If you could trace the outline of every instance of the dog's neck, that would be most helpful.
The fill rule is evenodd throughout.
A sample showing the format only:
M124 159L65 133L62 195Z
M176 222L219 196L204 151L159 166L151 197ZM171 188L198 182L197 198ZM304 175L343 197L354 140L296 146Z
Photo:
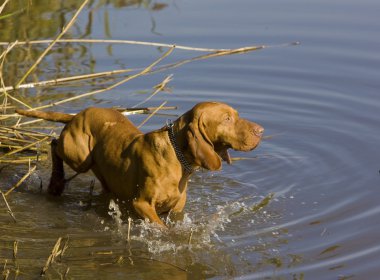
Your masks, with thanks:
M188 175L192 174L194 172L194 168L193 167L188 161L185 157L185 156L178 144L176 134L175 136L174 127L174 123L169 120L168 121L166 125L166 126L171 144L173 147L175 151L175 153L184 170L185 174Z

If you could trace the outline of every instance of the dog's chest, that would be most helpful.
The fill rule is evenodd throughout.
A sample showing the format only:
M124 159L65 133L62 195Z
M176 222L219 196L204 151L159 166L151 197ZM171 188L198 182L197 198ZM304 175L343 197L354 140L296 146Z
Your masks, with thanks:
M157 197L155 205L156 207L156 211L159 213L163 213L168 212L177 206L177 205L181 200L186 198L186 186L181 192L178 187L178 186L171 188L167 188L165 192L161 192L159 196Z
M167 198L163 200L157 201L156 206L156 211L159 213L163 213L168 212L176 206L179 201L181 197L181 195L171 195L173 196L168 196Z

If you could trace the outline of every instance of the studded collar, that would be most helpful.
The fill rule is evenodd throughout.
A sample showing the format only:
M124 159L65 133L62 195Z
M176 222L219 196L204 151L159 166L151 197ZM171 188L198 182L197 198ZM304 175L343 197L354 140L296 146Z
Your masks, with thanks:
M186 174L190 174L194 172L194 169L192 165L188 162L179 146L178 145L174 132L174 125L172 121L170 120L168 120L166 125L166 129L167 129L170 141L175 151L177 158L181 164Z

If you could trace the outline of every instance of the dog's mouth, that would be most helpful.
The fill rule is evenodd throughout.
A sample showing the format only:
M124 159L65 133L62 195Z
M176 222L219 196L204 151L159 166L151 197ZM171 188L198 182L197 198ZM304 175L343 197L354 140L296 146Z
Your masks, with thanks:
M250 144L252 143L236 148L232 147L229 145L223 144L216 147L215 148L216 153L220 156L221 159L229 164L233 163L230 155L228 149L232 149L238 151L248 152L254 150L258 145L260 141L255 142L257 143Z
M223 160L229 164L233 163L232 162L230 155L228 151L228 147L223 147L217 151L217 153L222 159Z

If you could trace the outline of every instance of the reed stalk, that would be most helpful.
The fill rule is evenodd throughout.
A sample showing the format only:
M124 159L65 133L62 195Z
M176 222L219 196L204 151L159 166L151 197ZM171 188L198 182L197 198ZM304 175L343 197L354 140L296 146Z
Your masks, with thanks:
M13 246L13 261L15 269L15 280L20 272L18 263L17 259L18 247L18 241L14 241Z
M144 75L151 71L151 69L159 63L166 57L171 54L175 47L174 45L173 47L166 52L160 57L155 61L141 71L122 80L103 89L101 89L82 94L49 104L33 108L33 110L39 110L48 108L54 106L69 102L75 100L86 97L101 93L107 91L111 90L131 80Z
M126 69L124 70L118 70L102 72L92 74L82 75L50 80L37 82L35 83L19 84L16 86L5 86L2 88L0 88L0 93L6 91L10 91L23 88L30 88L47 86L56 85L64 83L87 79L103 78L103 77L115 75L122 74L134 71L138 71L142 69ZM175 63L166 65L156 69L143 74L150 74L175 68L194 61L197 61L215 57L244 53L264 49L272 46L250 46L234 49L208 49L210 50L215 50L205 55L194 57L189 59L181 60ZM289 43L290 45L295 43ZM173 45L170 46L173 47Z
M32 166L34 167L30 168L28 172L13 186L3 195L7 196L14 190L20 186L35 170L36 168L36 166Z
M130 234L132 222L132 218L128 217L128 224L127 239L128 244L130 241Z
M0 148L13 150L18 149L22 150L25 147L17 145L5 144L0 143ZM27 149L30 151L37 151L40 149L38 148L31 147Z
M0 163L3 164L24 164L28 163L32 160L41 160L39 161L47 160L47 156L32 156L26 157L20 156L16 159L10 159L0 160Z
M43 132L30 130L13 126L1 126L0 124L0 131L3 131L9 133L20 133L32 138L35 137L44 137L49 136L51 135Z
M63 237L59 237L54 246L46 262L44 267L42 269L40 273L40 277L41 276L45 275L46 272L52 263L54 263L55 259L60 255L62 251L60 249L62 238Z
M0 56L0 58L2 61L1 66L1 70L2 70L4 62L4 59L9 52L17 45L18 41L16 39L16 41L12 43L6 44L7 48L4 50Z
M70 267L67 267L62 279L67 279L68 274L70 270Z
M56 41L55 43L89 43L93 44L97 43L108 44L118 44L139 45L157 47L171 48L173 44L162 43L154 42L149 42L130 40L124 40L102 39L77 39L61 39ZM232 49L220 48L207 48L193 47L181 45L176 45L177 48L181 50L193 51L204 52L227 51ZM18 46L38 44L51 44L54 40L34 40L32 41L21 41L17 42ZM7 42L0 42L0 46L4 46L10 43Z
M148 117L141 122L137 127L140 128L151 118L162 108L160 107L163 107L167 102L168 101L164 101L160 106L155 109L157 110L155 110L149 115L148 116Z
M0 193L2 197L4 202L5 202L7 209L7 210L8 213L16 224L17 221L14 214L13 213L8 202L6 198L6 194L4 194L0 189Z
M0 7L0 15L7 4L10 0L5 0L4 2Z
M14 241L13 246L13 261L15 262L17 260L18 246L18 241Z
M7 280L9 276L10 272L10 268L9 270L7 267L8 260L5 260L2 273L1 275L4 277L1 279L6 280Z
M132 107L133 108L140 106L148 101L158 93L165 90L167 88L167 84L172 80L173 75L169 75L159 84L154 87L156 89L151 95L141 102L137 104Z
M3 136L0 134L0 141L2 141L2 144L5 145L6 141L11 141L8 143L13 143L11 142L17 143L15 142L22 143L32 143L33 141L25 139L13 138L5 136ZM0 129L0 133L1 133L5 132Z
M2 156L0 156L0 159L2 159L6 157L10 157L9 156L22 151L29 149L31 147L35 146L40 143L45 141L51 137L45 137L41 139L28 145L22 147L7 153Z
M190 230L190 232L188 240L188 245L190 246L192 241L193 233L194 231L192 227Z
M59 255L60 257L61 260L64 255L69 246L68 243L69 245L69 237L67 237L63 246L62 245L62 249Z
M17 41L13 43L8 45L6 49L0 56L0 61L1 59L0 66L0 82L1 90L0 92L3 92L4 94L3 105L3 111L5 111L5 105L7 104L8 98L9 98L18 103L28 108L32 108L30 106L18 99L9 94L6 89L5 83L3 77L3 71L5 59L7 54L17 45Z
M115 70L89 74L79 75L68 77L54 79L50 80L20 84L17 89L15 86L4 86L0 89L0 93L6 91L12 91L18 89L27 89L39 87L55 86L66 83L70 82L79 81L90 79L103 78L109 76L118 75L128 73L134 71L136 71L136 69L124 69L120 70Z
M225 51L221 51L209 53L204 55L198 56L188 59L181 60L177 62L163 66L154 70L151 74L169 70L170 69L178 68L179 67L189 63L192 62L218 57L230 55L239 54L255 51L263 49L267 47L263 45L264 46L256 46L246 47Z

